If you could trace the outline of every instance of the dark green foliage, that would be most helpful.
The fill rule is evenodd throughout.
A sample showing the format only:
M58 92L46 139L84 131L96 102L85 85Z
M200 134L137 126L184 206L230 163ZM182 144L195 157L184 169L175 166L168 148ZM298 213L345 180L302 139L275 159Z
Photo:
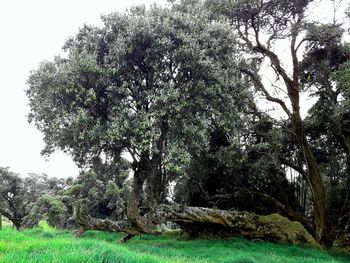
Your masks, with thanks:
M263 198L257 193L266 194L295 209L297 208L295 203L293 189L287 179L281 163L278 157L284 154L278 146L277 135L278 129L273 129L272 123L267 121L262 121L252 124L250 134L245 135L246 140L239 144L229 141L228 134L225 134L222 129L216 128L211 134L209 150L193 157L187 171L187 176L180 180L176 187L176 197L178 201L193 206L213 207L223 209L229 209L234 208L240 210L252 211L261 214L268 214L276 212L275 206L267 198Z
M64 204L63 204L59 195L49 196L51 195L46 194L36 201L32 206L29 214L25 217L24 222L24 227L28 228L37 226L41 220L45 219L50 226L58 228L63 229L67 227L67 221L70 216Z
M109 158L117 161L122 151L127 151L136 158L135 153L143 151L156 152L155 146L163 128L166 127L166 138L171 138L164 153L168 156L174 154L174 149L195 150L205 145L205 127L208 123L207 117L210 112L221 107L232 114L232 106L242 104L238 99L238 94L244 95L245 91L237 89L233 80L235 76L232 40L234 36L218 22L209 26L203 10L195 17L154 7L149 11L138 7L131 10L129 14L111 14L103 18L105 24L103 28L84 26L77 35L64 45L69 59L57 58L52 62L43 63L38 70L32 72L28 82L29 86L27 93L30 101L31 111L29 118L44 133L47 146L45 152L49 153L56 147L69 151L80 164L90 163L103 152Z
M0 180L2 183L0 187L0 213L12 222L17 229L37 226L40 220L47 219L50 224L54 226L61 226L65 224L65 218L67 217L65 208L57 195L61 191L67 186L69 179L64 179L50 178L46 175L29 174L27 177L22 177L6 168L0 168Z
M27 212L25 202L26 204L25 196L23 196L24 192L24 187L23 182L20 177L16 174L12 172L7 168L0 168L0 181L2 182L0 186L0 209L1 214L8 218L16 227L18 230L20 226L23 219Z
M203 6L198 4L197 8L185 13L153 6L148 11L143 7L135 7L125 14L113 13L103 17L104 24L101 28L84 26L75 37L68 40L64 47L66 58L58 57L53 61L43 63L29 76L27 93L31 110L29 118L44 135L46 146L43 153L50 154L56 147L68 152L85 170L61 198L70 214L75 201L80 201L90 215L102 218L125 219L125 207L140 206L130 210L134 221L139 211L143 214L167 199L169 183L182 174L189 163L191 157L208 147L209 139L208 132L213 123L230 123L230 128L236 129L242 121L240 113L246 110L245 100L251 101L250 91L243 88L241 77L235 68L236 61L233 42L235 37L225 23L210 20L208 13ZM125 202L129 188L125 180L124 153L132 159L131 170L138 183L135 194L128 195L133 199L127 206ZM108 171L98 169L107 167Z
M99 218L109 218L115 220L121 220L125 219L126 213L126 202L130 189L130 181L127 180L129 170L129 166L128 162L124 161L124 165L109 165L103 164L100 159L95 159L93 168L85 172L81 172L78 176L66 190L61 193L61 199L67 210L67 215L71 216L74 204L77 202L81 203L85 211L91 216Z

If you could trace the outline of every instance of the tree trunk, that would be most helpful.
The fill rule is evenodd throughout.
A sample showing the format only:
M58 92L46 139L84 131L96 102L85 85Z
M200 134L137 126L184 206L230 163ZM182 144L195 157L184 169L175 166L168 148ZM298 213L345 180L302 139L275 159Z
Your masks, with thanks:
M323 183L320 174L316 160L309 144L307 140L305 132L299 112L294 111L292 119L292 123L295 131L297 139L302 149L304 157L308 170L308 174L307 179L312 192L312 194L314 205L314 214L315 234L317 241L323 244L328 244L328 233L326 221L327 216L325 202L325 192Z
M2 230L2 214L0 212L0 230Z
M127 215L129 219L133 224L133 225L141 230L143 229L145 224L142 220L139 212L140 200L142 194L143 188L142 190L144 180L146 180L138 173L140 172L136 172L134 175L133 182L133 186L131 191L129 197L127 205Z
M317 246L317 244L311 236L300 223L290 221L282 216L275 214L271 217L267 216L258 216L254 213L196 207L185 207L174 204L170 206L168 205L161 205L150 207L149 211L142 216L139 210L141 198L143 192L143 185L150 173L150 161L145 154L138 163L135 170L132 190L128 200L127 215L129 220L116 222L108 219L96 219L84 214L81 210L78 204L74 209L73 218L75 222L82 226L84 230L89 229L116 232L123 232L128 234L123 240L126 240L138 234L145 233L153 234L160 233L155 230L157 224L161 224L170 221L180 224L183 228L189 232L196 232L200 230L213 230L218 233L225 233L229 235L240 235L251 239L258 238L273 241L279 241L297 243L307 243Z
M312 223L308 218L301 214L293 210L273 197L269 195L262 193L251 191L244 189L240 189L231 194L215 195L207 198L207 202L217 204L217 202L223 200L227 200L232 202L232 207L239 207L238 210L242 210L242 207L240 207L239 203L242 203L242 200L249 200L254 203L261 201L265 204L270 208L269 213L278 213L287 218L293 221L300 222L310 233L314 232L314 227ZM261 214L260 213L253 210L256 213Z
M147 199L147 203L153 206L160 204L164 201L165 197L166 187L166 177L163 172L162 169L162 157L160 153L158 153L153 155L151 162L152 162L152 168L149 175L147 177L146 182L145 180L146 187L145 187Z
M137 168L134 173L133 186L131 191L129 197L127 205L127 217L132 223L134 230L126 233L131 234L135 234L136 230L136 234L143 233L149 233L153 232L155 233L153 225L149 224L149 220L140 215L140 204L143 191L143 186L145 181L148 177L152 169L150 165L151 161L148 154L142 154L141 158L137 165Z
M21 230L20 229L20 223L15 222L14 224L13 222L13 224L17 231Z
M143 231L139 227L135 227L131 221L132 220L122 221L117 221L117 222L107 219L96 219L86 214L81 210L81 206L78 202L74 207L73 211L73 215L72 219L78 224L83 227L77 231L76 230L75 236L79 236L87 230L97 230L113 232L123 232L132 235L136 235L141 233Z
M258 40L258 44L255 48L258 52L270 58L272 64L273 64L278 75L282 77L285 83L290 101L293 109L292 113L289 111L284 102L271 96L265 88L258 75L245 68L241 68L241 71L251 77L258 89L262 91L268 100L280 104L286 113L291 119L293 128L295 132L298 143L301 148L308 171L306 178L311 189L313 201L314 201L314 208L315 236L319 242L324 243L327 241L326 211L325 202L325 193L317 163L310 146L307 140L302 120L300 114L299 95L298 66L296 51L292 49L293 63L293 80L289 78L286 72L281 65L281 64L277 55L263 46L262 46Z
M257 215L253 213L236 211L229 210L229 211L224 210L196 207L185 207L174 204L175 205L161 205L145 214L144 218L148 219L150 225L160 224L169 221L176 223L182 226L184 230L190 233L196 233L200 232L205 233L211 233L216 235L231 236L239 235L249 239L261 239L276 242L287 242L295 244L307 244L318 248L319 246L310 233L298 222L293 222L282 216L277 214L262 216ZM104 219L95 219L83 214L80 210L75 209L76 222L80 224L84 223L84 229L89 229L116 232L127 232L126 240L136 235L139 228L134 232L130 231L133 223L121 225L120 222L115 222ZM155 233L154 229L149 232L149 228L141 230L144 233Z
M306 137L302 119L300 115L300 102L299 63L297 53L296 41L299 32L296 27L291 29L291 52L293 67L293 77L290 78L281 63L277 54L272 51L261 44L257 30L255 34L257 45L254 49L269 58L277 73L283 80L287 89L288 96L292 106L292 115L286 107L284 103L279 102L280 104L291 119L294 130L299 144L303 152L305 162L307 166L308 170L307 180L312 192L312 195L314 203L314 212L315 234L317 241L323 244L326 244L328 239L327 235L325 197L325 193L323 184L318 167L318 165ZM263 84L259 84L260 89L264 89Z
M154 206L163 203L166 196L166 192L167 178L166 174L163 169L164 166L163 161L163 153L166 142L166 136L168 129L168 124L165 117L163 117L160 122L160 127L161 133L155 145L157 150L153 152L152 159L150 160L151 166L149 173L145 182L146 184L146 191L147 202L151 205L149 206Z

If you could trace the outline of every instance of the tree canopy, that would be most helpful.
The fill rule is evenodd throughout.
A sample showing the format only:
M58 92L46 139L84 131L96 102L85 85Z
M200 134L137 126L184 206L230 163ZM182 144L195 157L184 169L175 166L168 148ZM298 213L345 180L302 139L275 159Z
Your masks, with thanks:
M349 118L349 45L343 41L344 28L335 22L327 24L309 20L307 14L313 1L295 0L204 1L184 0L173 1L170 7L134 7L124 13L113 13L102 17L103 26L99 27L84 25L75 36L66 41L63 47L65 54L43 63L30 74L27 93L30 107L29 120L43 133L46 146L42 154L49 154L58 148L70 154L83 170L77 179L57 198L83 229L95 229L126 232L128 238L139 233L155 233L157 224L172 220L190 233L210 228L215 232L240 233L252 237L258 235L249 225L249 220L262 227L272 223L250 213L268 214L277 212L301 223L320 243L329 244L335 229L341 229L350 216L347 212L350 157ZM316 96L317 101L304 119L301 112L302 104L301 97L306 94ZM262 98L280 107L284 113L283 118L276 118L261 106ZM269 85L265 80L267 66L277 80ZM276 51L280 43L286 44L289 57L281 55ZM250 212L232 212L233 208ZM338 190L345 202L335 195ZM84 204L74 206L74 200ZM242 232L240 227L250 229ZM57 218L53 212L52 221Z

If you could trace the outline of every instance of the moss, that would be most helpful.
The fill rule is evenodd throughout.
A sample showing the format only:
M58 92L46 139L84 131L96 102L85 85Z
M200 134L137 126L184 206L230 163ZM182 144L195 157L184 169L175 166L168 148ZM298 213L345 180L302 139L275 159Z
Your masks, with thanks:
M279 240L279 241L291 243L296 244L302 244L307 245L318 248L322 248L315 240L312 236L304 227L301 223L294 221L290 221L289 219L278 214L270 214L272 215L259 216L257 223L260 227L259 231L265 235L269 236L273 239Z

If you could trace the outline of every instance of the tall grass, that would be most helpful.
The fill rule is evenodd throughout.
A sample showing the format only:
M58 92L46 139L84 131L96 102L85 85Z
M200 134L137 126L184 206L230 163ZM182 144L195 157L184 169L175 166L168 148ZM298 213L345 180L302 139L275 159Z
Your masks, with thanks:
M136 237L125 244L119 243L120 234L91 231L87 232L79 238L74 238L70 233L53 229L42 223L39 228L31 229L18 232L6 226L0 233L0 262L7 262L11 263L20 262L26 263L39 262L62 263L87 262L115 263L122 262L145 262L149 263L156 262L183 262L187 263L194 262L221 262L228 263L287 262L293 263L306 262L310 263L329 262L350 262L350 256L343 254L335 255L322 251L294 246L266 243L256 243L237 238L222 240L182 240L173 236L158 236L144 235L140 237Z

